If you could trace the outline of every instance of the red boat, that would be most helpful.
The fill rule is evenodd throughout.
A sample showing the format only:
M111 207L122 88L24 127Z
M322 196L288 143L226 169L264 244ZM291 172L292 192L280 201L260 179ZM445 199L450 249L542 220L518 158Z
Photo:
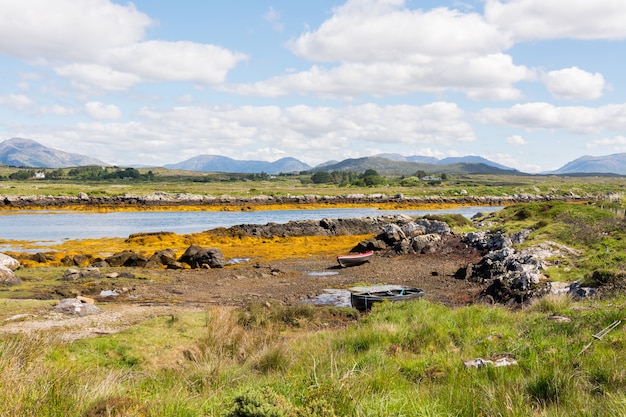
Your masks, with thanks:
M361 253L355 254L341 255L337 256L337 261L341 267L349 267L359 265L369 261L373 255L373 251L368 251Z

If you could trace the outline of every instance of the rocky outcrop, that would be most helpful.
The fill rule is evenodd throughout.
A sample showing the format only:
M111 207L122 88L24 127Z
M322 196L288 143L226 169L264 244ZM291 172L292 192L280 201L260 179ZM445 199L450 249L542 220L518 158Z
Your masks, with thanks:
M464 279L476 282L487 286L482 295L485 301L495 303L514 304L525 303L534 298L542 296L552 291L552 285L546 279L543 272L548 266L548 260L564 256L570 257L579 255L575 250L553 242L547 242L518 251L513 246L513 242L521 244L532 231L524 230L508 236L500 232L476 232L466 234L462 239L466 244L477 248L485 253L477 264L471 264L459 269L455 276L460 279ZM592 293L582 289L574 289L572 294Z
M265 238L276 237L303 236L325 236L370 234L379 233L384 226L390 224L400 224L412 221L410 217L403 215L391 215L383 216L341 219L332 219L326 218L319 220L309 220L291 221L284 224L270 223L263 225L247 224L237 225L228 229L232 234L242 233L246 235Z
M178 260L179 262L188 264L192 269L203 268L207 269L216 268L221 268L224 266L225 262L224 256L220 250L216 248L203 248L199 246L191 245Z
M375 237L361 242L353 249L353 252L362 252L370 250L377 251L386 251L390 254L429 253L441 250L445 245L445 241L442 237L452 234L449 227L445 222L435 220L421 219L414 219L405 215L400 215L384 219L390 221L382 226L382 232Z

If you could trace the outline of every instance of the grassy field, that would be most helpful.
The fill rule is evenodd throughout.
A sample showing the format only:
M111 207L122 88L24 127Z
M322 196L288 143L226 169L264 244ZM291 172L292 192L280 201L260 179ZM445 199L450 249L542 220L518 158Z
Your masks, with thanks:
M46 179L10 180L6 177L17 168L0 168L0 195L76 196L80 191L94 197L110 197L128 195L148 195L157 191L175 194L186 194L208 195L217 197L225 195L236 197L302 195L384 194L389 195L402 194L408 196L502 196L518 194L565 196L572 194L581 195L593 194L602 195L613 193L622 194L626 189L626 184L621 177L579 177L495 175L449 175L447 180L438 182L416 181L410 182L411 186L400 186L403 177L386 176L386 184L372 187L339 186L328 184L312 184L309 175L276 175L263 180L248 178L244 175L207 173L167 170L160 168L137 170L142 173L153 171L152 179L82 180L63 177L59 179Z
M581 253L544 271L550 280L583 280L585 284L604 288L603 297L581 301L565 296L547 296L519 309L485 305L451 308L426 301L377 305L370 314L360 314L352 309L266 303L237 308L211 307L202 312L166 316L149 320L117 333L66 343L57 331L1 336L0 346L0 416L400 416L626 416L626 294L626 223L621 202L615 198L591 204L570 204L559 202L535 202L507 207L490 219L489 229L509 233L528 228L533 231L522 247L552 240ZM517 193L567 193L604 195L624 193L621 179L607 178L505 177L480 176L450 179L451 183L411 188L392 186L354 190L305 185L296 178L254 182L218 183L162 181L124 184L57 183L53 181L0 182L4 194L72 195L79 192L107 195L151 193L155 191L239 195L281 193L328 194L397 192L447 194L493 195ZM0 305L22 315L49 307L49 301L3 300ZM517 361L512 366L468 368L463 363L479 358L494 361L504 357ZM469 225L459 225L456 231L469 231Z
M626 332L619 326L598 340L592 336L624 317L626 301L623 297L575 303L565 296L546 298L522 310L512 311L503 307L475 306L453 309L424 301L376 306L373 312L345 328L325 330L329 318L353 321L355 313L349 309L316 308L309 306L251 305L245 309L212 308L203 313L156 318L117 334L61 344L56 334L4 337L0 343L0 411L6 416L418 416L626 416ZM505 367L467 368L464 362L479 358L494 361L505 356L517 362Z

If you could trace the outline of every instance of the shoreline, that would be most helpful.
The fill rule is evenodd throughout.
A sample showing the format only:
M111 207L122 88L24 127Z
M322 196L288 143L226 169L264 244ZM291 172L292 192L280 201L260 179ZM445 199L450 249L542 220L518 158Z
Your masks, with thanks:
M28 196L0 195L0 211L39 210L104 211L232 211L289 210L301 210L323 208L349 208L366 206L384 209L443 209L464 206L505 206L518 203L549 201L562 201L576 203L583 203L593 200L598 200L600 196L518 194L502 196L430 196L418 197L399 194L392 196L381 194L349 194L333 196L325 195L301 195L271 196L262 195L249 197L219 196L188 194L172 194L161 192L156 192L145 196L131 195L108 197L92 197L80 192L77 196L44 196L34 195Z

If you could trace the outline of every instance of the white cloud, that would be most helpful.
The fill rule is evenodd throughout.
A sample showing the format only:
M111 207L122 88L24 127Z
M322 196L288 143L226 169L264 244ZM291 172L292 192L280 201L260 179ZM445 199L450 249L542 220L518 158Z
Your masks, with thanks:
M267 21L271 25L274 30L279 31L283 30L284 26L281 20L281 15L274 7L270 6L267 11L263 15L263 20Z
M540 129L547 130L561 130L579 134L585 134L597 132L604 130L621 131L626 131L626 104L608 105L598 107L572 106L559 107L545 102L538 102L534 103L518 104L508 108L487 108L480 111L477 116L483 123L524 128L530 130Z
M488 155L487 158L493 161L508 167L516 169L523 172L530 173L536 173L542 171L542 169L539 165L530 163L523 160L529 157L524 158L523 155L514 155L498 153Z
M522 136L518 135L513 135L506 138L507 143L513 145L519 146L528 144L528 143Z
M232 52L226 49L213 45L188 42L177 42L147 41L109 50L103 60L119 70L153 81L172 81L181 80L209 84L215 84L223 81L230 70L243 60L247 58L244 54Z
M240 159L259 159L263 157L293 156L313 165L327 160L371 155L368 149L378 149L382 144L413 149L420 147L454 148L457 144L476 140L475 134L470 124L465 121L466 113L453 103L441 102L423 106L378 106L373 104L341 108L305 106L301 105L284 108L273 106L259 106L179 107L168 110L144 109L138 113L136 121L128 123L80 123L73 131L81 137L81 145L89 149L103 149L96 155L99 159L119 164L141 163L160 165L181 161L200 154L218 154ZM101 109L102 103L91 104L97 110ZM126 138L123 142L111 138ZM57 132L61 136L69 133Z
M241 53L233 52L215 45L187 42L143 41L146 29L153 23L148 16L140 12L131 4L125 6L113 3L109 0L56 0L52 2L45 0L6 0L0 9L0 52L15 56L40 65L52 66L58 75L70 79L79 86L116 91L125 90L143 81L188 81L209 84L222 82L230 70L247 57Z
M605 87L605 81L603 76L599 73L592 74L577 67L568 68L549 72L542 77L543 81L550 92L555 97L561 99L577 99L590 100L600 98Z
M472 99L484 99L507 100L519 98L522 93L512 85L516 82L534 77L534 72L523 66L514 66L510 56L502 54L494 54L486 56L466 57L449 57L431 61L420 66L400 63L385 63L369 64L351 63L328 69L314 65L310 70L273 78L252 84L227 86L223 89L241 94L280 97L291 93L310 94L326 97L352 97L360 95L384 96L391 95L401 95L419 92L434 92L456 91L464 93Z
M71 79L76 86L87 89L111 91L123 91L141 82L141 78L134 74L119 71L107 66L92 64L71 64L55 68L55 72L60 76Z
M485 22L480 15L473 13L466 14L440 7L427 12L405 8L403 1L350 0L346 4L333 10L333 16L327 20L315 31L306 33L291 43L291 48L294 53L309 60L332 62L382 62L423 63L424 57L436 57L495 53L501 51L511 44L499 33L495 27ZM359 44L365 47L354 47Z
M20 94L10 94L8 95L0 95L0 106L7 107L19 110L22 110L30 106L34 102L30 98L24 95Z
M43 106L39 109L42 114L49 114L61 116L68 116L76 114L77 110L74 108L69 107L56 104L55 105Z
M419 92L431 93L460 92L472 99L511 100L521 98L521 93L514 85L518 81L535 79L535 70L513 63L512 57L501 52L512 45L508 39L477 13L465 13L445 8L437 8L426 12L407 8L403 0L350 0L344 5L333 9L333 15L313 31L309 31L290 43L291 51L306 59L328 63L324 66L313 65L309 70L294 72L251 84L228 86L223 89L237 94L278 97L296 93L349 100L361 95L381 96L409 94Z
M60 61L84 60L89 57L97 56L102 50L134 43L144 37L145 30L153 23L150 18L136 9L132 3L126 6L113 3L108 0L4 0L0 9L0 51L21 58Z
M587 144L587 148L606 147L610 147L616 151L622 152L626 152L626 136L620 135L608 138L604 138L591 141Z
M85 113L90 117L94 119L101 120L116 120L121 118L122 116L121 110L115 105L107 105L101 102L89 102L85 104Z
M486 0L485 9L485 17L488 22L498 26L503 33L509 33L515 41L520 41L546 39L583 39L587 40L598 39L626 39L626 3L622 0L596 0L592 1L552 0L509 0L505 2L498 0Z

